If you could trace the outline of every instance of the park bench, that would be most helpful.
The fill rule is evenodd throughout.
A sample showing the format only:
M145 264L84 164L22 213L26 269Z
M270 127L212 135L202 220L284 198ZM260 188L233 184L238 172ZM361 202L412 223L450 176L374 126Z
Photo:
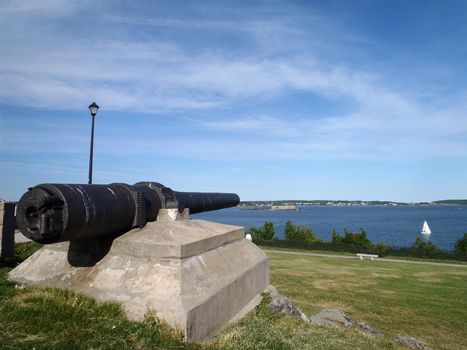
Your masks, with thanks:
M369 254L357 253L356 255L361 259L359 260L367 259L372 260L372 261L379 257L378 255Z

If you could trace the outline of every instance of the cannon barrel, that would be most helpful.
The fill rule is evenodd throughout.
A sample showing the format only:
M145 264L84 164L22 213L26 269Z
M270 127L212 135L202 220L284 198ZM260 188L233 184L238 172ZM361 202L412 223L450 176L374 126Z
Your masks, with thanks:
M118 183L106 185L71 184L41 184L31 188L21 197L17 207L17 226L25 236L40 243L52 243L93 238L104 236L118 236L136 227L143 227L147 222L156 221L159 209L177 209L181 212L187 208L193 213L197 213L237 206L240 200L237 194L225 193L177 192L156 182L140 182L133 185Z

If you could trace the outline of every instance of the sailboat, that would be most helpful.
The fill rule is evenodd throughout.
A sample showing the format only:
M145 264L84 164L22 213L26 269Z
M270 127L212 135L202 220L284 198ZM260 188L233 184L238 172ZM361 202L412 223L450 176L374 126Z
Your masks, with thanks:
M423 225L422 229L421 234L426 235L430 235L431 233L431 231L426 220L425 220L423 224Z

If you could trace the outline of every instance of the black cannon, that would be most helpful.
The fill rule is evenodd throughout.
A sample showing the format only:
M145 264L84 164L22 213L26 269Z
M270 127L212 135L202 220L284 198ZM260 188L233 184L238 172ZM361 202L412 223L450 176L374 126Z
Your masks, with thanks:
M118 183L106 185L70 184L41 184L29 189L21 198L17 207L17 225L24 235L33 240L40 243L53 243L65 241L76 241L103 236L118 236L136 227L144 227L147 222L156 221L159 209L178 209L181 213L187 207L192 214L236 206L239 202L239 195L231 193L214 193L178 192L155 182L140 182L133 185Z

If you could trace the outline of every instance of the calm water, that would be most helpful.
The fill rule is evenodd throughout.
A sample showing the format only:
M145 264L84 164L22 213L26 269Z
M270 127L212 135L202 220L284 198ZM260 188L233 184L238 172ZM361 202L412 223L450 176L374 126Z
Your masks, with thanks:
M342 235L344 226L354 231L364 227L368 237L373 243L383 241L392 246L405 247L410 246L418 236L424 238L420 233L423 221L427 220L432 232L431 237L425 238L445 250L452 250L456 241L467 231L467 206L413 206L408 207L402 206L306 206L297 211L241 210L233 208L192 215L193 218L204 219L217 222L242 226L247 230L253 227L260 227L267 221L273 221L277 236L283 237L285 224L289 219L295 224L301 224L310 225L319 239L330 240L333 227Z

